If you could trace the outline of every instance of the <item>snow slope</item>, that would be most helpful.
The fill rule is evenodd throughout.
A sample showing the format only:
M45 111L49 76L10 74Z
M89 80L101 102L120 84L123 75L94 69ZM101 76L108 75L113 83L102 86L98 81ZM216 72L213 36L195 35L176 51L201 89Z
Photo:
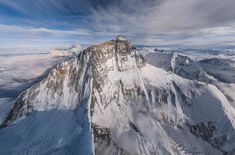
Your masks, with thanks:
M10 98L0 98L0 125L4 120L6 116L7 116L11 109L13 105L14 101L14 99Z
M136 154L145 155L159 154L163 155L172 154L211 154L215 155L235 153L235 110L223 93L215 86L192 79L187 79L175 74L179 60L183 59L186 64L191 62L186 58L173 56L170 66L173 72L149 64L136 48L122 36L99 45L92 46L81 52L77 58L70 59L54 68L47 77L21 94L1 126L0 133L0 154L96 154L101 155L120 154L131 155ZM194 77L190 73L185 75Z
M147 49L139 51L142 53L145 53L144 56L148 63L161 68L167 71L171 71L180 76L187 79L200 81L203 82L215 85L219 90L221 90L233 106L235 106L235 94L234 96L235 88L235 81L234 83L235 75L235 62L233 59L233 57L219 58L215 55L203 60L198 61L192 60L189 56L185 56L184 53L178 53L174 50L168 51L150 50L153 52L150 52ZM200 56L199 56L198 60L201 59Z

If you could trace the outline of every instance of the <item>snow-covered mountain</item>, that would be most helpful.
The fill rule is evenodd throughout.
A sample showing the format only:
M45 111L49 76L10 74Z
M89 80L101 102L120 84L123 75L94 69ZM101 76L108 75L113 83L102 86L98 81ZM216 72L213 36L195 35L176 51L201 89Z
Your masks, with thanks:
M140 51L144 56L147 62L155 66L174 73L186 79L195 80L211 84L216 86L220 90L221 90L234 107L235 105L235 94L234 96L235 88L235 60L231 57L224 57L220 58L216 56L217 57L210 57L205 59L199 60L193 60L190 56L192 54L179 53L179 51L171 50L163 50L149 49L145 49ZM218 55L222 55L221 53Z
M149 63L157 67L159 67L167 71L170 71L182 77L192 80L197 80L205 82L210 82L208 81L213 80L213 78L209 76L197 62L192 60L190 57L178 54L174 52L166 52L168 53L162 52L152 52L154 53L149 53L144 56L145 58L148 62Z
M82 50L82 46L81 48L80 43L79 45L78 43L74 45L67 49L57 49L59 48L54 49L49 52L49 55L53 57L60 57L69 56L76 55Z
M0 133L0 154L88 154L107 155L114 154L135 155L150 155L157 154L164 155L202 154L206 155L235 154L235 109L221 91L209 81L214 79L197 64L187 57L173 54L159 55L157 63L145 54L144 58L137 49L122 36L118 36L116 39L97 45L92 46L84 50L77 56L59 65L52 70L47 77L21 94L1 126Z

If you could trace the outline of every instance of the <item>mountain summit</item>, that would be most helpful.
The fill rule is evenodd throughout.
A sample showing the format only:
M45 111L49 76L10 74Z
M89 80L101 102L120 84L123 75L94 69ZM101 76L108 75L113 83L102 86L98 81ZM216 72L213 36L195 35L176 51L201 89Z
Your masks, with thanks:
M227 99L215 86L204 83L186 79L175 74L149 64L133 45L122 36L118 36L116 39L97 45L91 46L84 50L77 56L55 67L45 79L23 92L16 102L10 113L1 126L0 135L0 145L5 149L0 149L0 154L13 154L16 152L22 154L90 154L107 155L114 154L131 155L136 154L143 155L162 154L160 155L187 154L231 154L235 153L235 110L229 103Z
M124 37L126 36L120 35L119 34L116 38L116 40L121 41L126 41L128 40Z

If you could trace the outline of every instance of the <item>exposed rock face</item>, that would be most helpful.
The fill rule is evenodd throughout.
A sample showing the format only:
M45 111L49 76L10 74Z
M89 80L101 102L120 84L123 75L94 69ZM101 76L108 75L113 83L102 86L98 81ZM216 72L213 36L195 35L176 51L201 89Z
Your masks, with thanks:
M203 140L207 141L215 147L222 150L221 151L225 154L229 152L224 151L221 148L228 140L226 135L216 135L216 131L217 132L216 128L213 124L213 122L209 122L205 123L202 122L195 125L191 126L190 127L190 131L195 135L202 138Z
M216 87L200 82L187 80L176 75L159 68L149 65L143 57L138 52L134 46L121 36L119 36L115 39L99 45L92 46L81 52L77 58L74 58L58 66L42 81L36 85L30 88L21 95L1 127L7 127L23 116L29 115L34 111L41 111L53 109L74 109L83 103L88 105L90 124L93 135L94 147L94 153L99 155L122 154L129 155L138 154L145 155L160 154L164 155L171 154L213 154L234 153L233 149L235 145L235 113L234 109L223 95ZM216 140L215 137L219 137L224 134L226 138ZM226 129L224 129L223 122L226 122ZM213 126L206 123L213 122Z

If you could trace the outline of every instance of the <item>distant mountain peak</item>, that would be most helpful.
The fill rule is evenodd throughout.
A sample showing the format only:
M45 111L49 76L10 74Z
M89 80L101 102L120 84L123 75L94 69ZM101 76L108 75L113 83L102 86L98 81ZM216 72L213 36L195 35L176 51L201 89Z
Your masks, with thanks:
M50 51L49 54L50 56L55 57L60 57L71 56L75 54L80 53L82 49L81 45L78 43L75 44L70 47L71 48L65 49L61 49L57 48Z

